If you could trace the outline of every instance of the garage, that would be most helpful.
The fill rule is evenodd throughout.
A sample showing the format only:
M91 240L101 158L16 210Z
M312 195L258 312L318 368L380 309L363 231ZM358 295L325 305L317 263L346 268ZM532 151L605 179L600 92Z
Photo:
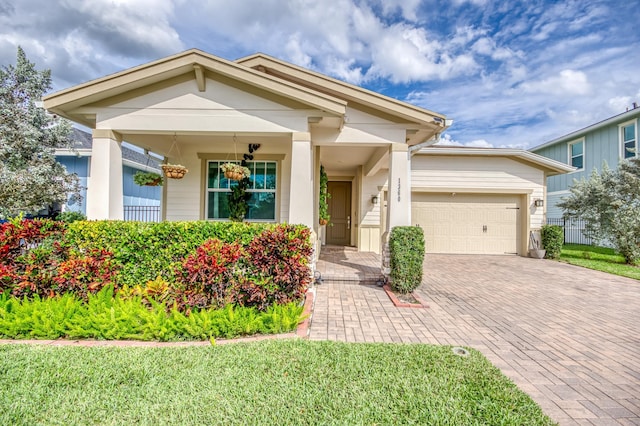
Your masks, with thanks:
M425 249L427 253L478 254L517 254L520 246L521 230L521 196L517 194L496 194L450 193L421 193L413 192L412 197L412 224L423 227L425 238Z

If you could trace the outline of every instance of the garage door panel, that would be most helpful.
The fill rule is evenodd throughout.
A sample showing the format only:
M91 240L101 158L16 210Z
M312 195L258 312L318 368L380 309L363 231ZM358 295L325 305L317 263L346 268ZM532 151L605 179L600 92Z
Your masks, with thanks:
M517 252L519 221L519 195L485 194L423 194L414 193L412 205L412 221L414 225L421 225L425 234L426 253L501 254Z

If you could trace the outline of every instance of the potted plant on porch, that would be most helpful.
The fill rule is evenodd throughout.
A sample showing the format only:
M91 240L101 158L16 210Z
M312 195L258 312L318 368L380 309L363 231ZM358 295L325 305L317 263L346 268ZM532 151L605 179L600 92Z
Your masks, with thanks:
M250 176L250 172L249 168L245 167L240 164L227 162L221 165L220 168L223 173L227 179L233 180L237 180L239 181Z
M163 182L163 178L159 173L141 171L137 171L133 177L134 183L140 186L162 186Z
M320 183L319 206L319 225L326 225L329 223L330 217L328 209L328 199L330 198L330 194L328 192L328 177L325 170L321 164L320 173Z
M161 167L165 176L172 179L180 179L184 177L188 170L185 166L178 164L162 164Z

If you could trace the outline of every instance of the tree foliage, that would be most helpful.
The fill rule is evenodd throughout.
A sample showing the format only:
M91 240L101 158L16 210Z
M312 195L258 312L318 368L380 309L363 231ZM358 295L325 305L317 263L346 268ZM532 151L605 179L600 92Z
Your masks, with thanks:
M623 160L619 165L618 169L612 171L605 163L601 173L594 169L589 179L583 179L575 182L570 189L571 194L558 205L565 210L565 217L582 218L585 222L585 234L600 242L606 240L612 243L618 252L623 255L627 263L634 264L640 263L640 157L629 160Z
M12 216L24 212L36 212L56 202L65 202L70 195L79 196L79 183L76 175L67 173L66 169L55 160L55 150L61 148L72 148L70 122L48 114L36 105L46 91L51 90L51 75L50 70L37 71L33 63L29 62L23 50L18 47L16 65L3 66L0 70L0 217Z

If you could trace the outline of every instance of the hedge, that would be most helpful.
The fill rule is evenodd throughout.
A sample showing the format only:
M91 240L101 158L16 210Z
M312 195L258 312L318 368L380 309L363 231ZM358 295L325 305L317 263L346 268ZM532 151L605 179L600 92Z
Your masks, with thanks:
M541 238L542 248L546 250L545 258L550 259L559 259L564 241L564 231L562 227L557 225L543 225L541 229Z
M391 285L393 289L401 293L410 293L420 285L422 281L424 253L425 249L424 236L422 228L417 226L402 226L392 228L389 241L390 251L390 269Z
M264 310L273 305L301 300L311 280L308 262L311 254L310 230L303 226L272 224L255 224L219 222L173 222L149 223L106 221L64 223L45 220L24 220L0 224L0 294L7 292L17 297L48 297L71 293L85 300L106 286L113 285L116 292L127 289L152 294L151 300L162 295L162 300L186 312L192 309L218 308L228 304L251 306Z

